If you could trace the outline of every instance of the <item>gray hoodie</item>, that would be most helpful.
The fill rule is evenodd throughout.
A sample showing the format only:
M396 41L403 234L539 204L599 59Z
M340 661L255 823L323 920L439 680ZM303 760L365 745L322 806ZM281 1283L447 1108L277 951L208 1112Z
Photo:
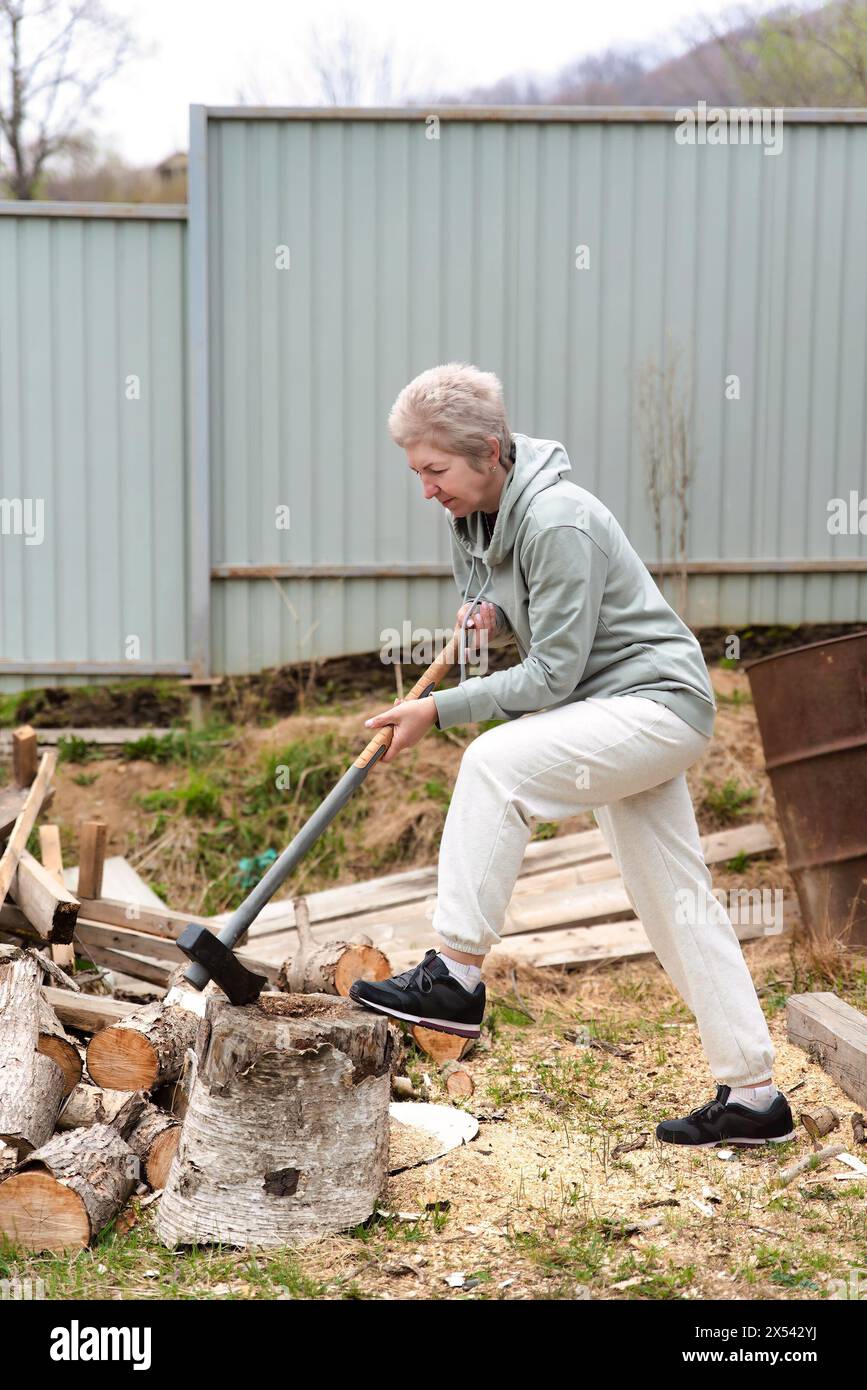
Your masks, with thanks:
M489 542L481 510L464 517L448 516L455 579L464 601L493 601L498 625L488 644L501 647L514 639L523 660L508 669L466 679L463 655L459 685L433 692L439 728L489 719L510 719L594 696L639 694L669 707L695 729L711 735L717 706L708 671L697 639L667 602L611 512L596 496L566 478L572 467L561 443L514 434L516 457L503 488L494 530Z

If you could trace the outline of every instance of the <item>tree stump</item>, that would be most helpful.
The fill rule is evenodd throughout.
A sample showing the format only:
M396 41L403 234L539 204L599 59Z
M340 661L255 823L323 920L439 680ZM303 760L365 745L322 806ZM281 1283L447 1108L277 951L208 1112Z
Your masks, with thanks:
M385 1015L376 1015L334 995L268 995L240 1008L216 998L209 999L196 1042L195 1060L183 1130L156 1217L156 1235L168 1246L212 1242L256 1248L306 1244L366 1220L376 1207L386 1176L392 1040Z
M158 1001L135 1011L117 1023L94 1035L87 1047L86 1062L90 1077L101 1088L127 1091L150 1090L176 1078L180 1074L187 1049L193 1045L199 1021L197 1015L178 1003L166 1007Z
M0 964L0 1140L14 1150L18 1159L24 1158L51 1137L65 1093L66 1077L58 1063L39 1049L40 1026L44 1019L41 1001L41 972L38 959L22 953Z

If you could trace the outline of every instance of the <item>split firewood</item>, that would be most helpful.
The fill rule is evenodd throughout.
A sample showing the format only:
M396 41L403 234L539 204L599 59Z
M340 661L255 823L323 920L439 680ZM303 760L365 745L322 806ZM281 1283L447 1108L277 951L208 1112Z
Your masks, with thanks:
M388 958L366 938L351 942L344 940L316 941L312 934L308 905L304 895L292 899L299 945L293 958L285 962L278 977L278 987L289 993L326 993L348 997L350 986L359 979L376 981L389 978L392 972Z
M37 772L38 756L38 737L36 731L28 724L14 730L12 736L12 763L13 781L17 787L22 788L30 786Z
M51 824L39 826L40 856L44 867L64 888L62 853L59 826ZM69 969L74 969L75 952L72 944L59 944L53 943L51 947L51 958L60 966Z
M0 859L0 906L4 902L17 869L18 863L46 796L57 762L57 751L51 750L43 755L36 775L27 793Z
M18 1158L23 1158L51 1137L65 1092L66 1076L56 1060L39 1048L41 1025L45 1020L41 996L41 970L33 955L19 953L17 957L0 962L0 1140L14 1149Z
M440 1072L445 1084L449 1096L453 1098L473 1096L474 1092L474 1084L470 1073L456 1061L450 1060L441 1067Z
M78 900L50 871L25 849L21 853L9 891L26 918L43 940L63 944L72 943L80 904Z
M853 1137L855 1144L865 1144L865 1123L863 1114L859 1112L855 1112L851 1118Z
M802 1112L800 1118L815 1147L819 1147L819 1139L840 1125L840 1116L832 1107L826 1106L817 1109L813 1114Z
M822 1167L832 1159L845 1152L845 1144L832 1144L800 1159L786 1168L781 1170L774 1181L781 1186L786 1185L802 1173Z
M188 1109L190 1090L195 1073L194 1057L195 1053L195 1044L193 1049L189 1050L185 1056L180 1074L176 1079L157 1088L151 1094L151 1099L157 1107L170 1115L182 1124Z
M457 1061L470 1051L475 1040L413 1024L410 1028L411 1035L419 1049L428 1055L439 1066L449 1061Z
M166 1005L160 1001L137 1009L119 1022L94 1035L87 1047L86 1062L89 1075L98 1086L112 1090L149 1091L175 1078L180 1074L186 1050L194 1045L198 1023L197 1015L181 1003Z
M125 1091L106 1090L88 1083L80 1083L69 1095L57 1118L57 1129L61 1131L88 1126L99 1123L106 1124L112 1123L129 1099L130 1093Z
M141 1160L112 1125L98 1124L57 1134L32 1152L0 1186L0 1233L29 1252L87 1247L118 1211L136 1187Z

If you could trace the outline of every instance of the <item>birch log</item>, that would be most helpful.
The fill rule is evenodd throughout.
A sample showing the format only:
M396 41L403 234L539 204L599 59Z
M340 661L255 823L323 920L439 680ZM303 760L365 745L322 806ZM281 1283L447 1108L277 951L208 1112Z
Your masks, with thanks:
M165 1006L158 1001L135 1011L114 1025L94 1035L87 1047L86 1062L89 1075L98 1086L108 1089L149 1091L176 1078L180 1073L186 1051L195 1041L198 1019L194 1013L179 1005Z
M39 1007L39 1035L38 1048L39 1052L53 1059L61 1069L64 1077L63 1095L64 1099L69 1096L81 1080L83 1065L81 1056L75 1044L67 1035L54 1010L40 988L38 1003Z
M176 1118L160 1110L154 1104L148 1104L135 1126L127 1137L127 1143L140 1160L142 1165L141 1175L154 1191L165 1187L166 1179L180 1139L181 1127Z
M332 995L268 996L239 1008L217 998L209 998L196 1042L194 1072L180 1141L157 1212L155 1232L166 1246L220 1242L227 1245L266 1248L307 1243L362 1222L373 1212L386 1177L392 1039L385 1019Z
M87 1246L119 1210L134 1189L139 1171L139 1158L111 1125L100 1124L57 1135L32 1153L0 1186L0 1233L28 1251L59 1250Z
M351 985L358 979L375 981L389 978L392 972L388 957L365 937L351 942L344 939L317 942L312 934L308 904L304 895L292 899L299 944L295 955L284 963L277 980L278 988L291 993L326 993L348 997Z
M41 971L37 958L23 954L0 963L0 1140L14 1149L19 1160L50 1138L65 1092L65 1075L58 1063L39 1049L41 1010Z

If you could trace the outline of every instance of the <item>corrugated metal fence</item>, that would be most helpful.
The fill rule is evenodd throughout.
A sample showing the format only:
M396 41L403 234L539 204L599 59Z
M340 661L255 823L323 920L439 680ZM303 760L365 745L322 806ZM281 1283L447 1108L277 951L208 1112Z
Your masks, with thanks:
M387 628L445 626L456 610L444 515L422 499L418 482L386 432L387 412L401 386L424 367L457 358L497 371L504 381L513 429L565 443L576 479L609 504L652 569L658 557L638 428L638 371L651 355L663 363L680 350L698 457L688 502L689 620L693 625L867 620L867 540L857 531L828 533L828 500L867 495L867 257L867 112L786 112L779 153L760 143L679 144L672 111L529 108L410 111L191 108L186 341L180 261L183 221L150 219L151 208L113 223L31 217L0 217L3 287L0 346L4 494L44 486L64 520L51 575L26 583L45 562L3 539L2 657L126 661L121 639L140 631L142 661L237 673L296 659L377 649ZM123 384L137 370L150 384L130 412ZM8 410L17 389L35 425L24 433ZM29 376L16 376L16 333Z

